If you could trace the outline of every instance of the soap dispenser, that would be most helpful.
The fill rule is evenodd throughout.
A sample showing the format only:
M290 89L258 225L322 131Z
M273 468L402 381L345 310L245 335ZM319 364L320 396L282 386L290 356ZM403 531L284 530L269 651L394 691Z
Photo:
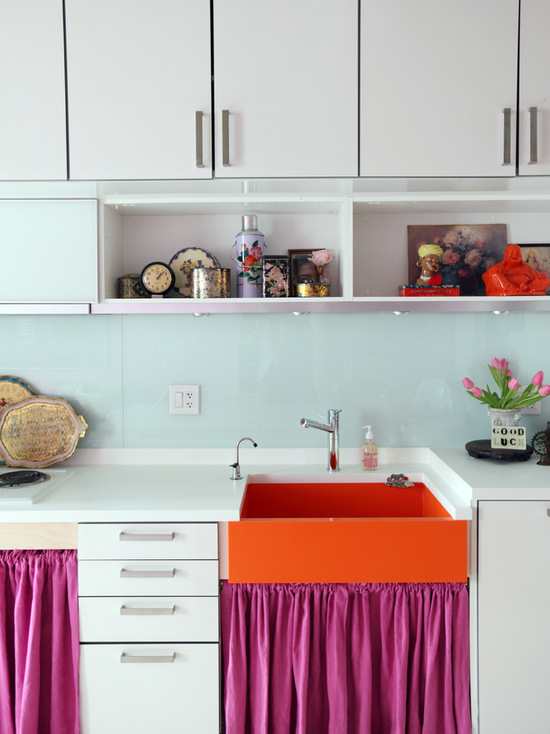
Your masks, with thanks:
M371 424L363 427L367 429L365 436L365 442L362 446L361 454L362 460L362 469L369 471L376 470L378 466L378 448L374 441L374 437Z

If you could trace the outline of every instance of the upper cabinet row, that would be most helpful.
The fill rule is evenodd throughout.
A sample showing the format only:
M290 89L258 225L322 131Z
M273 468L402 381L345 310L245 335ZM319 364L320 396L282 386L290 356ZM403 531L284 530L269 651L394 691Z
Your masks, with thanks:
M521 0L521 19L518 0L416 0L262 0L161 0L22 0L0 8L0 90L3 102L0 118L0 178L4 180L81 180L397 176L505 176L550 174L549 47L544 36L550 22L550 4L544 0Z

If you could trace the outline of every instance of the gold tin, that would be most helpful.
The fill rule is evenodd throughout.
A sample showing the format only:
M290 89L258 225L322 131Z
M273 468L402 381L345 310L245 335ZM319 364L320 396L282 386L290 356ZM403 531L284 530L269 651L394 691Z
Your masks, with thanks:
M192 288L192 297L201 299L210 298L227 298L231 297L231 274L229 268L194 268L192 272L193 279Z
M312 283L302 283L295 286L297 296L302 297L326 297L330 295L330 284Z
M139 293L136 290L140 283L140 274L127 274L118 278L118 298L136 298L140 297Z

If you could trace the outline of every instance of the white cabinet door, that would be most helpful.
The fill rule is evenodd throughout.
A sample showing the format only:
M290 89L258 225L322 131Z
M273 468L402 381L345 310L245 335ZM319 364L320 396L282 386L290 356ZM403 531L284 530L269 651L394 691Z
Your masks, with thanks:
M360 176L513 176L515 172L515 121L518 23L518 0L416 0L361 0L361 59ZM507 107L511 110L509 139L510 163L504 166L504 111Z
M211 177L211 97L210 12L209 3L202 0L116 0L66 0L69 131L69 174L72 179L141 179L202 178ZM202 113L202 120L197 121L197 113Z
M550 502L536 501L485 501L479 503L479 574L478 581L479 609L478 629L479 639L479 694L480 734L547 734L550 729L550 713L548 707L548 693L550 687L550 518L547 514Z
M521 0L520 76L519 81L519 175L550 175L550 77L548 73L550 66L550 46L548 42L548 29L550 25L550 4L545 0Z
M65 77L63 23L63 0L17 0L0 4L0 178L6 180L54 180L67 179L65 107Z
M355 0L269 0L214 0L214 46L216 177L357 176L357 123L357 5Z
M97 202L93 200L2 200L0 204L0 259L2 263L2 277L0 281L0 303L91 303L97 301Z
M123 645L80 645L80 714L82 734L219 734L219 653L217 644Z

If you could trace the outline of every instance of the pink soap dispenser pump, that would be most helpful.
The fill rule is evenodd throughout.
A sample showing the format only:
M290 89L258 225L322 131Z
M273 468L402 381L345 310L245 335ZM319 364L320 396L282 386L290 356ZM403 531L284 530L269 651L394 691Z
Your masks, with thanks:
M367 429L365 437L365 442L362 446L361 452L362 460L362 466L363 470L372 471L377 469L378 465L378 448L374 441L374 437L371 424L362 427Z

